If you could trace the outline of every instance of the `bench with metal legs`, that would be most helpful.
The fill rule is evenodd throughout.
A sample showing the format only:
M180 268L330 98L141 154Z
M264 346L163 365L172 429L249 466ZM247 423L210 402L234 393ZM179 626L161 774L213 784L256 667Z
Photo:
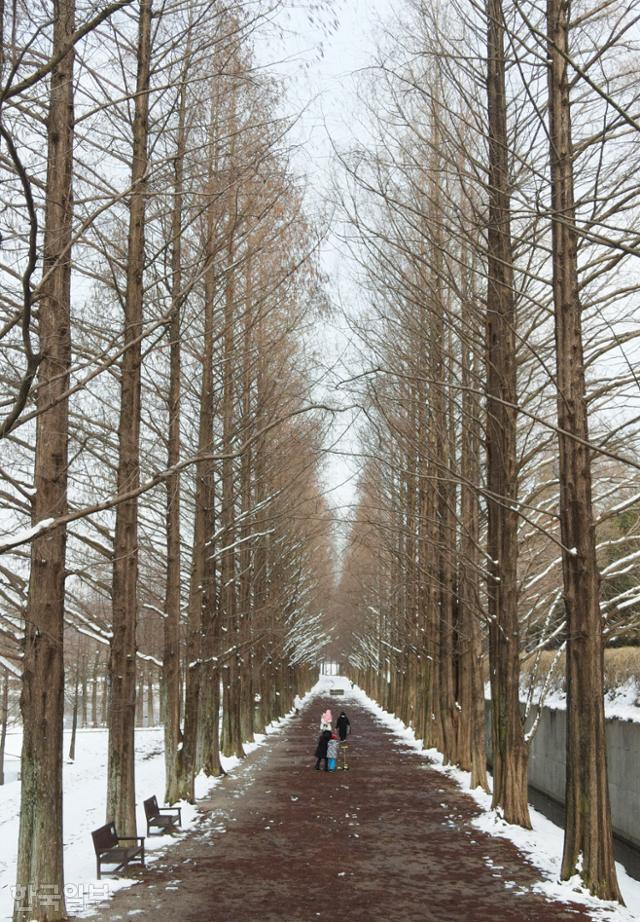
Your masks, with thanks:
M145 866L145 852L144 845L145 837L118 836L114 822L107 824L92 832L92 836L96 858L97 876L100 880L103 872L102 865L116 865L113 869L103 873L116 874L132 863L136 863Z

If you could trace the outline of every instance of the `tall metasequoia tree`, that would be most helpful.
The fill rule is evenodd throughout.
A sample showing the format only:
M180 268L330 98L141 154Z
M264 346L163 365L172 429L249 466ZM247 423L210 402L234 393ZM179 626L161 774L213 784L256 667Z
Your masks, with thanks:
M65 589L66 528L62 526L34 540L31 547L31 566L26 621L21 704L23 727L21 802L14 919L55 920L66 918L63 875L62 758L64 703L64 663L63 636ZM71 49L52 70L47 128L48 159L43 250L43 277L39 307L40 362L35 406L42 410L37 419L35 468L32 519L34 525L46 518L64 515L67 510L68 448L68 387L71 356L70 311L71 252L73 204L72 195L74 108L73 85L74 53ZM66 46L75 29L75 0L54 0L53 57Z
M201 610L201 655L204 661L200 668L199 687L199 705L201 716L198 735L200 740L201 756L200 764L210 777L223 774L220 758L220 667L218 661L220 650L221 614L219 599L215 540L216 526L216 498L215 483L218 478L215 464L211 462L202 471L202 493L199 498L203 519L202 530L205 542L201 567L203 587ZM202 428L200 437L209 439L204 450L213 451L214 437L214 381L213 372L215 307L219 284L218 275L218 223L221 211L216 197L219 163L219 135L218 112L220 105L219 88L212 91L211 136L211 150L209 154L209 165L206 246L206 268L204 280L204 315L205 331L203 357L205 364L201 396L201 413L208 417L209 432Z
M451 496L451 478L449 468L453 461L449 436L449 402L446 396L448 372L445 350L446 346L445 313L447 309L443 259L445 246L442 235L443 221L442 189L443 177L441 150L439 89L432 102L432 124L431 185L429 210L431 242L430 264L432 273L432 310L429 322L432 353L430 375L432 379L429 402L431 410L430 428L435 434L433 461L434 482L428 486L435 491L435 512L438 531L434 534L435 545L430 549L436 563L433 611L431 615L435 621L438 700L434 709L439 721L440 747L447 761L457 762L457 711L454 692L454 603L455 595L453 569L455 526L451 521L452 508L455 504L455 485L453 500Z
M569 83L567 71L569 20L568 0L547 0L549 116L552 210L553 288L557 365L560 492L560 515L565 606L567 630L566 655L567 697L566 818L562 876L566 880L578 871L591 892L604 899L621 900L614 862L607 770L604 707L602 618L600 608L600 580L596 554L587 405L585 390L584 355L578 274L577 239L573 173L573 154Z
M197 772L197 750L199 733L203 643L203 618L209 619L213 616L212 601L207 593L207 575L213 551L210 543L214 533L214 466L210 459L203 457L197 463L192 558L188 606L187 663L185 690L184 736L180 759L178 789L179 796L190 801L195 799L195 776ZM203 318L202 371L200 393L200 407L198 429L198 450L201 455L211 454L213 447L214 399L213 355L214 351L214 311L216 288L215 216L216 212L213 165L210 165L210 175L208 192L205 288L205 298ZM206 598L209 610L203 610ZM207 715L207 719L213 719L213 715Z
M5 781L5 772L4 768L6 740L8 724L9 710L9 671L3 668L2 688L0 695L0 786L4 785Z
M248 645L239 693L241 698L241 736L243 741L253 741L254 728L253 713L253 653L250 637L253 619L252 602L252 580L250 536L253 524L251 509L253 494L252 474L253 460L252 446L248 444L240 460L240 491L242 523L240 529L241 547L239 557L239 587L238 596L240 632L239 644ZM253 303L253 266L252 251L258 248L258 234L248 234L248 251L245 268L242 364L242 437L245 442L251 437L252 385L252 336L254 320Z
M138 584L138 500L135 496L118 504L116 511L112 597L113 615L109 669L110 691L107 809L107 820L114 821L120 835L136 835L135 788L135 738L137 588ZM140 481L140 460L141 334L143 317L145 238L145 203L148 161L148 126L152 6L152 0L140 0L136 89L133 131L133 149L124 313L124 353L121 365L121 397L118 433L119 453L117 484L118 493L136 490Z
M171 804L178 799L178 766L180 733L180 614L181 586L180 474L176 469L167 480L166 531L167 539L167 571L166 578L163 667L165 759L165 801ZM187 50L178 96L178 117L176 147L174 159L174 196L171 226L172 259L171 264L171 320L169 330L170 341L168 467L175 468L180 458L181 370L181 325L183 293L182 272L182 239L184 184L184 161L186 146L186 125L187 79L189 55Z
M259 316L256 323L255 339L256 343L255 397L255 429L257 433L263 429L269 405L267 397L267 358L269 351L265 346L264 319ZM266 535L258 543L253 555L254 593L254 609L260 613L263 623L270 621L269 614L270 582L268 578L270 537ZM257 673L254 678L254 687L259 690L260 703L256 732L262 732L271 719L269 708L271 681L271 671L266 666L269 655L268 640L263 640L257 646L256 653ZM258 531L266 531L266 516L263 506L266 496L265 485L266 451L266 436L262 434L256 438L254 449L255 504L261 511L255 518L255 525Z
M234 81L231 88L228 128L231 133L228 180L229 186L227 197L229 204L227 211L226 244L227 269L225 280L223 319L223 379L222 412L223 443L221 524L224 547L221 564L221 589L224 620L227 627L227 638L237 645L240 641L236 581L236 556L233 547L235 540L235 496L233 450L235 431L234 404L235 400L234 351L235 347L236 291L236 272L235 263L237 225L239 220L236 154L237 110L237 88ZM241 679L240 656L238 650L224 668L223 725L223 752L244 758L241 727Z
M234 357L235 273L233 266L235 248L234 243L236 216L232 214L229 219L227 250L227 273L224 298L224 319L223 396L222 403L224 456L222 464L222 500L221 517L225 549L222 554L221 577L221 589L225 622L228 628L227 638L237 645L240 641L236 585L236 564L233 546L235 539L235 503L234 466L232 457L234 433ZM239 653L235 652L224 670L223 745L225 754L244 758L244 751L242 746L240 694L241 682Z
M475 301L473 283L463 283L462 300L462 319L466 332L461 343L461 382L463 387L460 455L461 489L460 509L461 517L459 584L458 597L458 627L460 666L458 696L461 712L459 724L459 756L462 767L471 771L471 787L480 786L487 790L484 688L482 666L481 616L479 566L480 526L480 510L479 495L475 485L480 483L481 414L474 379L480 365Z
M486 388L487 501L488 517L487 547L489 558L488 597L493 755L493 806L503 809L506 821L530 828L528 805L527 752L519 700L519 629L517 611L517 550L516 383L515 310L513 256L511 235L509 157L505 79L504 28L501 0L487 0L487 85L489 166L488 173L489 214L487 233Z

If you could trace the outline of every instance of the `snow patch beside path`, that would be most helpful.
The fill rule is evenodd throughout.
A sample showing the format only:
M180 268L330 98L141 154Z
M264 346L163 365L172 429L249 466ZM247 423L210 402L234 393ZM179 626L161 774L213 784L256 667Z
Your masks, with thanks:
M473 822L474 826L490 835L503 837L511 840L539 871L544 879L534 889L557 901L578 903L584 906L594 919L621 922L640 919L640 882L629 876L620 862L616 865L619 884L627 907L593 897L582 885L578 876L567 881L560 881L561 862L563 845L563 830L529 805L533 830L526 830L506 823L491 807L491 796L480 789L470 789L470 773L443 764L443 755L435 749L424 749L421 740L416 740L414 731L393 715L385 711L358 686L348 692L348 696L369 710L404 743L430 760L434 770L450 776L476 803L483 811Z

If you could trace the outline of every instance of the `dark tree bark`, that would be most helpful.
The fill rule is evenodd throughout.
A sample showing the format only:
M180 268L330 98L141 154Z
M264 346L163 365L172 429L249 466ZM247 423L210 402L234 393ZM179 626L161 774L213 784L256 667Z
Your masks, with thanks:
M109 671L111 691L110 701L107 800L107 821L114 821L120 835L136 835L135 787L136 631L138 607L138 501L135 497L116 506L112 600L113 616ZM140 0L136 90L133 135L132 185L130 205L124 328L125 353L122 358L120 416L118 432L119 450L117 485L118 494L137 489L140 479L139 443L140 439L141 345L139 338L143 320L145 237L145 202L147 182L149 85L152 0Z
M93 729L98 727L98 686L99 676L100 658L99 651L96 651L94 658L92 677L91 704L91 710L92 716L91 721Z
M4 670L2 686L2 691L0 699L0 786L4 785L5 781L5 777L4 764L6 739L8 724L8 705L9 683L9 674L8 670Z
M250 444L240 459L240 490L242 523L239 532L242 542L239 555L239 642L244 645L248 644L253 624L251 550L250 536L253 524L251 509L253 494L252 472L253 468L253 450ZM243 329L242 368L242 440L247 441L252 433L252 356L253 310L253 262L250 251L246 260ZM243 655L239 678L239 691L241 703L241 741L254 741L253 701L252 648L249 644ZM256 247L257 241L249 240L249 248Z
M178 798L178 771L179 745L182 737L180 727L180 626L181 574L180 543L180 475L177 470L167 481L166 527L167 543L167 571L166 578L163 667L164 705L165 771L165 801L173 804ZM181 358L182 255L182 217L184 190L184 160L186 144L186 120L187 66L185 63L179 95L178 129L174 165L174 199L172 217L172 274L171 287L172 309L169 333L170 339L169 409L168 468L174 468L180 460Z
M224 298L223 369L223 395L222 402L223 432L222 497L221 520L223 530L222 540L226 549L222 554L221 577L221 589L225 622L227 626L227 638L231 643L238 644L240 639L237 602L236 579L236 556L233 547L236 533L235 522L235 503L234 464L231 455L235 432L234 405L235 388L233 359L235 340L234 331L236 286L233 266L235 250L235 214L229 214L229 222L227 250L227 273ZM223 721L223 750L226 756L234 755L244 759L241 728L241 665L239 655L234 655L224 671Z
M220 668L216 658L220 652L221 615L218 586L215 536L217 531L215 486L217 473L215 463L208 466L205 496L202 500L206 503L204 527L206 546L203 563L202 630L202 654L204 658L199 702L201 718L200 736L201 740L201 765L208 776L217 776L224 774L220 759L220 733L219 722L221 702L220 685ZM217 181L218 160L216 115L214 111L212 122L213 126L214 148L211 158L209 180L212 198L208 217L207 266L205 277L205 322L210 329L209 361L213 363L215 304L218 285L217 268L218 245L217 230L218 209L214 202L214 186ZM209 396L209 411L212 430L209 434L211 451L213 447L213 422L214 416L213 377L211 377L211 392Z
M216 658L220 651L220 610L218 601L217 576L214 543L210 537L207 547L204 575L204 590L202 610L203 631L202 650L205 662L201 687L200 704L202 725L202 768L208 776L218 776L224 774L220 759L220 745L219 722L221 701L220 688L220 670ZM215 490L212 470L211 479L209 522L210 534L215 534Z
M146 725L150 727L155 725L154 684L154 671L151 663L147 663L146 672L147 712Z
M196 487L192 559L188 606L187 662L183 743L180 755L179 774L177 789L180 797L191 801L195 799L195 777L198 767L198 744L200 736L200 723L201 681L207 671L202 663L204 651L204 623L211 615L204 610L204 603L208 604L211 587L211 557L213 550L210 543L214 533L215 515L214 464L204 458L196 464ZM198 439L198 449L201 454L211 453L213 448L214 402L214 342L215 302L217 282L216 271L217 246L216 231L218 212L215 197L217 158L215 147L215 136L212 135L213 146L209 170L209 191L210 199L207 216L205 291L203 320L202 369Z
M80 679L79 676L79 665L76 664L72 710L72 724L70 742L69 753L68 757L70 761L75 761L76 740L78 720L79 688Z
M477 373L479 362L477 349L464 340L461 345L462 385L464 389L462 399L461 444L461 518L459 596L459 640L460 662L459 684L460 720L460 750L462 767L471 771L471 787L479 786L487 790L484 687L481 631L480 572L478 548L480 543L480 514L479 495L475 485L480 483L480 459L481 441L479 400L474 391L473 375ZM467 298L463 304L463 322L472 341L478 332L474 329L474 308Z
M53 920L65 918L63 866L62 791L62 752L64 709L64 658L63 639L65 582L66 528L60 527L32 541L30 578L27 604L21 704L23 727L21 803L14 919ZM35 469L32 520L34 525L46 518L64 515L67 510L68 422L68 400L64 395L68 387L71 352L70 329L70 278L73 205L72 194L74 109L73 90L74 52L69 52L52 71L47 132L48 154L43 263L43 281L39 306L40 362L35 405L50 408L37 417ZM74 30L75 0L54 0L53 54L67 43ZM47 903L52 892L56 896L53 907Z
M517 613L517 553L516 380L515 311L513 261L510 219L510 197L503 16L501 0L487 0L487 80L489 163L488 281L486 323L486 419L488 532L487 547L489 557L488 600L493 742L493 806L502 810L507 821L530 828L528 804L527 752L519 701L519 629Z
M600 610L600 580L596 554L587 407L585 392L584 355L578 276L577 241L573 178L573 154L569 86L566 59L568 53L569 5L565 0L547 0L549 115L552 207L553 287L557 365L560 484L560 515L563 556L564 597L567 625L567 706L566 819L562 875L566 880L578 871L579 857L583 856L579 872L590 891L600 898L621 901L614 862L607 770L604 705L602 616Z
M87 656L86 651L83 651L80 661L80 689L81 697L80 701L81 713L81 724L82 728L86 728L88 724L88 696L87 691L88 687L87 664Z

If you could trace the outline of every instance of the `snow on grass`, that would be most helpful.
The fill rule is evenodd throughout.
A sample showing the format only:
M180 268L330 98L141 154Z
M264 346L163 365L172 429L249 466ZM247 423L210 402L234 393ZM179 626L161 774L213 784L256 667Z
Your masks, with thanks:
M640 677L632 677L618 686L607 691L604 697L605 715L606 719L614 719L627 721L640 722ZM535 707L542 697L544 706L554 710L566 710L567 703L566 692L560 684L544 691L540 685L535 686L532 694L526 683L526 677L523 677L523 682L520 692L520 699L524 704L530 697ZM485 685L485 697L488 701L491 696L490 685L487 681Z
M578 876L566 881L560 881L561 861L563 846L563 830L530 805L530 813L533 829L528 830L506 823L497 812L491 809L491 795L478 788L470 790L470 773L443 764L443 755L435 749L424 749L421 740L417 740L413 730L407 727L401 720L385 711L360 688L356 686L348 695L368 709L405 744L430 760L433 769L449 776L471 797L482 811L472 822L475 827L490 835L506 838L513 842L544 877L533 889L556 901L578 903L585 906L594 919L621 922L640 919L640 882L629 876L621 864L616 864L618 879L626 907L593 897L582 885ZM505 886L512 886L512 882L505 882Z
M65 761L63 772L64 786L64 847L65 895L69 912L77 913L93 902L102 900L119 889L134 884L135 880L123 878L97 878L91 831L105 823L107 756L107 730L78 730L76 745L76 758L74 762ZM3 845L0 861L0 919L10 919L13 907L20 801L20 784L15 779L0 789L0 835ZM158 728L136 730L136 785L138 793L137 818L139 835L147 833L142 800L155 794L162 803L164 788L163 730ZM149 861L155 860L157 853L173 841L173 836L154 836L144 841ZM189 803L181 803L184 830L193 825L198 809ZM19 754L21 746L21 732L13 732L7 736L7 750L14 755ZM64 744L68 752L70 733L66 730ZM209 789L218 779L208 779L205 788ZM199 778L200 797L204 791Z
M120 889L136 884L137 880L125 877L97 879L91 832L105 823L107 763L107 729L87 729L77 731L75 762L64 762L64 864L66 905L70 914L82 914ZM20 730L7 734L7 782L0 791L0 920L9 920L12 916L16 866L20 800L20 784L16 777L22 740ZM136 732L136 777L138 834L146 834L143 800L155 794L162 804L165 787L163 728L138 728ZM177 806L182 807L182 830L173 835L155 835L145 839L146 861L150 864L197 822L198 806L181 801ZM247 755L263 744L267 735L278 731L286 725L293 712L275 721L264 734L256 734L254 742L243 744ZM201 772L195 780L196 799L207 797L222 779L210 777ZM237 757L221 758L226 773L232 773L241 763ZM65 730L63 751L68 753L70 732Z
M640 722L640 685L637 679L631 678L617 688L606 693L604 698L605 710L605 715L607 719L613 718L627 721ZM545 698L544 703L548 708L566 710L566 693L559 688L548 693Z

